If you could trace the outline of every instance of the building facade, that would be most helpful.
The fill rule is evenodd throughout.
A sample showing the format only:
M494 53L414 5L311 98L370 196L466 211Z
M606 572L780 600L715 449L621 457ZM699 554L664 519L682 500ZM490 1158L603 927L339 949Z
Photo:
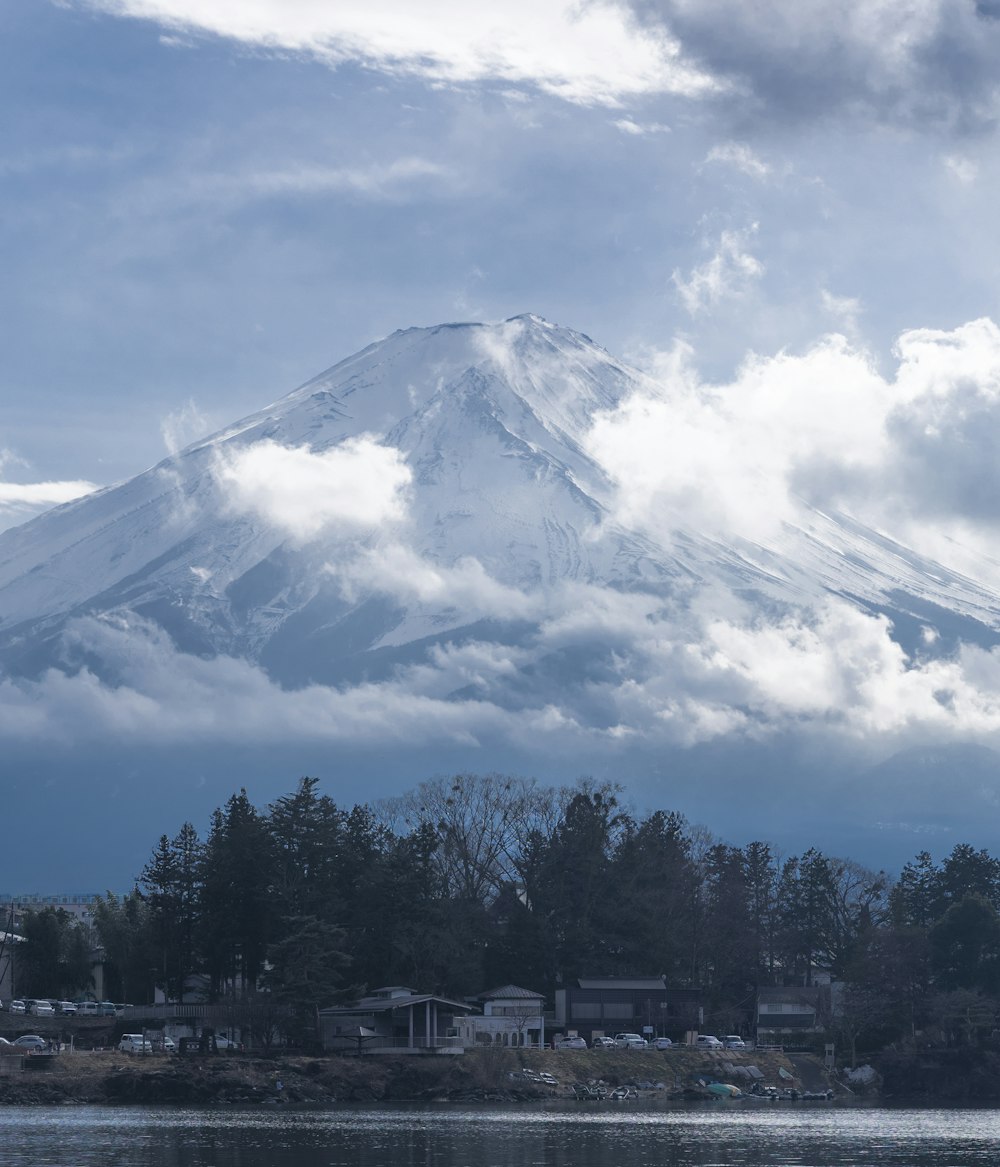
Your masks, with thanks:
M701 1018L700 991L692 989L668 989L664 976L647 977L622 977L580 978L575 985L557 990L555 994L555 1027L565 1033L575 1033L588 1039L598 1036L611 1036L619 1032L633 1032L649 1036L673 1036L698 1028Z

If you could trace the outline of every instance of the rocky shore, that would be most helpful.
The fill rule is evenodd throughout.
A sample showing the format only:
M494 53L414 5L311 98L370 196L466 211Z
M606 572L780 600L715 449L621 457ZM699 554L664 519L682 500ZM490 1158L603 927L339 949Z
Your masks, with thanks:
M758 1066L769 1084L787 1086L793 1080L804 1090L838 1089L816 1058L768 1053L714 1056L701 1051L534 1051L478 1050L451 1057L332 1056L316 1057L233 1055L194 1057L125 1055L114 1052L64 1053L45 1060L27 1059L22 1072L0 1074L0 1105L95 1104L254 1105L421 1101L484 1102L521 1102L573 1096L573 1082L601 1081L610 1087L639 1083L641 1096L656 1100L697 1096L697 1080L732 1080L722 1063ZM552 1077L556 1083L532 1080L537 1073Z

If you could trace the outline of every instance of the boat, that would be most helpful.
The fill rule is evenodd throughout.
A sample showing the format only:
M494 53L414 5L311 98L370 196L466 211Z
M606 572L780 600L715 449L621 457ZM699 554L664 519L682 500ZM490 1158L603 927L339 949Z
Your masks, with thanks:
M732 1084L719 1082L710 1082L705 1086L712 1094L720 1098L737 1098L741 1097L743 1093L740 1088Z

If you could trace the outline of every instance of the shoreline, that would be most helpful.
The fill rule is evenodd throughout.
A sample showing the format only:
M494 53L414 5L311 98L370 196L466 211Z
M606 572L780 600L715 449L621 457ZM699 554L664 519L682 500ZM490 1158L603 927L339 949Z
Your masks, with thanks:
M0 1105L329 1105L351 1103L443 1102L515 1105L549 1101L574 1101L573 1083L602 1080L609 1088L637 1083L640 1104L698 1103L713 1098L697 1081L746 1081L724 1070L723 1064L759 1067L767 1084L789 1086L789 1076L801 1091L833 1091L835 1100L857 1102L858 1098L828 1076L819 1059L809 1055L755 1054L728 1055L723 1059L697 1051L572 1051L477 1049L456 1057L219 1054L206 1056L129 1055L112 1052L63 1052L43 1062L25 1058L23 1071L0 1074ZM533 1078L544 1073L555 1082ZM763 1100L754 1105L777 1105ZM595 1103L581 1102L581 1110ZM636 1105L634 1100L614 1105Z

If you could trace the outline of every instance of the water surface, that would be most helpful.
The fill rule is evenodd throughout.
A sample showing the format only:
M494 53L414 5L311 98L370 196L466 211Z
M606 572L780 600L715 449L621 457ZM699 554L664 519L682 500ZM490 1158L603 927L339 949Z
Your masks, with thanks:
M118 1167L452 1167L785 1167L971 1167L1000 1164L1000 1111L847 1109L787 1106L743 1110L722 1105L685 1110L644 1109L570 1104L540 1108L468 1108L441 1106L347 1108L301 1111L283 1107L249 1110L63 1107L0 1108L0 1161L6 1167Z

